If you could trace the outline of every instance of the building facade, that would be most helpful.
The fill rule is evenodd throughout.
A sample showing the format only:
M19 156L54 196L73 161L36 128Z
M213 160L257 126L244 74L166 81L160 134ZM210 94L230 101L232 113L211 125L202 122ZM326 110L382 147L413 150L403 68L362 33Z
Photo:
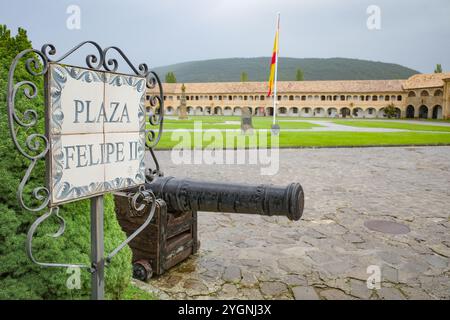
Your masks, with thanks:
M395 107L397 118L450 119L450 73L422 74L415 75L406 80L366 80L334 81L278 81L277 116L312 117L324 117L381 118L385 117L384 109L391 104ZM273 99L267 97L267 82L221 82L219 83L185 83L185 90L187 110L188 115L204 116L213 115L241 115L243 108L249 108L253 116L273 116ZM181 98L182 84L163 83L165 115L178 115Z

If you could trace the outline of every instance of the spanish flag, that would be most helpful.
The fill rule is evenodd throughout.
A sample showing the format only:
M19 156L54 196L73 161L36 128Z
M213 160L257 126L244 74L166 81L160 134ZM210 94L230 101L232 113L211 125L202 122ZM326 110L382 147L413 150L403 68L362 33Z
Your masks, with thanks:
M276 79L276 73L278 53L279 47L278 49L279 28L279 19L280 21L279 14L278 15L277 24L273 50L270 69L269 86L268 96L270 97L272 94Z

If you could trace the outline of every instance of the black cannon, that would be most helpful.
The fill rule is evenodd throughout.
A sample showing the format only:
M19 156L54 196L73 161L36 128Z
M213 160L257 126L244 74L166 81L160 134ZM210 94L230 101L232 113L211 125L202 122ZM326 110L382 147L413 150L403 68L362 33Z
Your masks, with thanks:
M197 211L240 213L249 214L286 216L291 220L299 220L303 212L304 200L303 189L299 183L292 183L285 187L261 184L257 185L236 184L198 181L189 179L179 179L172 177L162 177L145 186L153 191L157 198L162 198L166 203L170 212Z
M143 280L149 279L153 273L160 274L198 251L199 243L197 236L197 211L221 212L264 215L269 216L285 216L291 220L297 221L301 218L304 206L304 196L302 186L298 183L292 183L285 187L269 185L251 185L232 183L205 182L188 179L179 179L172 177L158 177L150 183L145 184L145 189L151 190L159 201L156 213L148 227L130 243L133 254L134 277ZM130 204L130 199L124 196L115 195L117 217L122 228L129 235L140 226L146 217L136 213Z

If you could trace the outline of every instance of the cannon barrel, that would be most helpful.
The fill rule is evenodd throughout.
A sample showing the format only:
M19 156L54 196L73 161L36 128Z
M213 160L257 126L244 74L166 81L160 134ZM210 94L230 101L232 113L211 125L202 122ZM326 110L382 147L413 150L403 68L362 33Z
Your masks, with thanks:
M199 211L222 212L251 214L286 216L291 220L299 220L302 216L304 204L304 195L302 187L299 183L292 183L285 187L261 184L259 185L251 185L232 183L224 183L197 181L189 179L179 179L172 177L159 177L145 186L153 191L157 198L162 198L166 203L169 210L177 211L181 212L194 210Z

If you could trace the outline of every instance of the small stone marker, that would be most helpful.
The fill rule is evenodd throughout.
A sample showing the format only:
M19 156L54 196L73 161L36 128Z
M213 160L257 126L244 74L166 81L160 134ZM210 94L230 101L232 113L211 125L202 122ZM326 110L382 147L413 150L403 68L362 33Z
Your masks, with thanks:
M242 133L246 134L247 133L253 133L252 117L251 110L250 108L244 107L242 111L241 120L241 127Z
M181 98L181 102L179 108L179 117L177 117L181 120L184 120L188 118L187 114L186 99L186 93L185 95L186 88L184 84L183 84L181 88L182 92Z

